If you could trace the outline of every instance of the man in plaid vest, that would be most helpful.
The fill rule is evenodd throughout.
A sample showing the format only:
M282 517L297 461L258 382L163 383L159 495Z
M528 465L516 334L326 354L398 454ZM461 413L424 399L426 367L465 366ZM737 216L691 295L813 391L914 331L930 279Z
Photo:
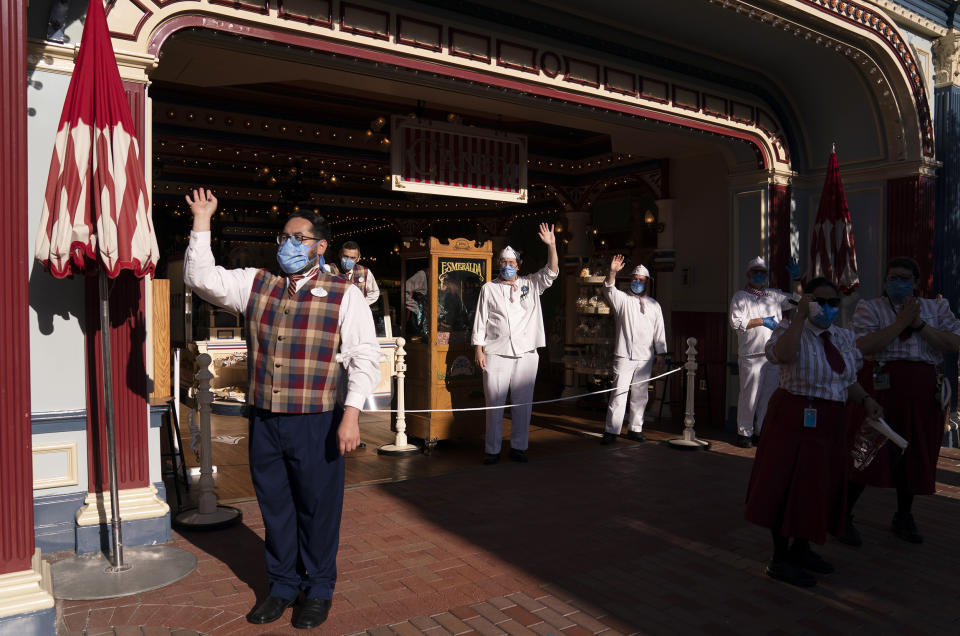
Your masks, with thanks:
M380 296L380 290L372 273L367 267L357 264L361 257L359 244L352 240L347 240L341 246L339 263L331 266L332 273L338 274L358 287L364 295L368 304L371 305L377 301Z
M328 615L336 578L336 563L344 484L344 455L359 445L358 411L379 382L380 352L370 311L360 290L345 280L325 273L323 256L331 233L323 216L302 212L292 215L277 238L281 277L256 268L228 269L216 266L210 247L210 221L218 203L211 192L200 188L186 197L193 216L193 229L184 262L184 280L203 300L245 314L248 348L249 453L251 474L265 526L266 563L270 586L269 597L246 615L249 622L262 625L276 620L303 594L303 600L293 613L292 626L305 630L322 624ZM343 369L336 361L337 352L342 353ZM346 370L346 382L340 382L340 371Z

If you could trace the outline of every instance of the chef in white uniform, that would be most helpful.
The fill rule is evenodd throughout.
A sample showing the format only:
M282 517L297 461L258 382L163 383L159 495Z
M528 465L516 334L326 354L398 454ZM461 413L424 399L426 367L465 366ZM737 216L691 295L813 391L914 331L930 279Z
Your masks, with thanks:
M747 281L745 287L734 294L731 303L729 320L731 326L738 334L739 396L737 415L738 436L736 444L743 448L749 448L758 442L769 399L778 386L778 368L766 359L764 348L774 329L782 320L784 310L792 307L790 300L792 296L780 290L768 287L769 280L767 264L759 256L748 262L746 275ZM788 270L793 278L799 277L799 266L791 260Z
M503 406L509 394L512 404L522 404L511 409L510 459L526 463L530 421L532 408L528 403L532 400L538 365L537 348L546 346L540 296L553 283L559 273L554 227L541 222L538 236L548 247L547 265L533 275L521 276L517 273L521 263L518 253L508 246L499 255L499 277L481 287L472 335L476 361L482 371L486 406ZM486 410L485 464L493 464L499 461L502 439L503 408Z
M617 289L615 277L624 267L624 257L618 254L612 258L609 271L604 286L604 292L608 303L615 313L616 340L613 367L616 389L611 395L607 411L605 427L601 443L608 444L615 442L622 428L628 393L630 400L630 416L628 438L637 441L646 441L642 430L645 410L648 400L648 384L643 381L649 378L656 362L658 368L663 367L666 348L665 333L662 313L659 303L647 295L649 283L649 271L641 264L634 269L629 293Z

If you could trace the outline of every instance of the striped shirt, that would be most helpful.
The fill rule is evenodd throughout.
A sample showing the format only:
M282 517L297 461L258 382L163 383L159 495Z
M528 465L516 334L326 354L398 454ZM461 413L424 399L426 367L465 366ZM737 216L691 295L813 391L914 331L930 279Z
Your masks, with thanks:
M775 355L774 346L790 324L790 320L783 320L773 332L765 347L766 355L769 361L779 366L779 383L780 387L795 395L843 402L847 401L847 388L857 381L857 374L863 363L863 357L856 345L856 339L853 332L833 325L829 327L831 341L840 352L844 360L845 370L839 374L832 370L825 355L823 338L819 335L824 331L807 321L801 333L799 352L795 360L791 362L781 362Z
M867 356L868 359L882 362L897 361L912 361L938 365L943 362L943 353L929 343L919 333L913 333L905 340L896 337L880 352ZM896 320L896 315L903 305L892 305L888 297L882 296L877 298L859 301L849 326L858 338L880 331L892 325ZM951 310L947 299L917 299L921 307L921 319L931 327L960 335L960 322Z

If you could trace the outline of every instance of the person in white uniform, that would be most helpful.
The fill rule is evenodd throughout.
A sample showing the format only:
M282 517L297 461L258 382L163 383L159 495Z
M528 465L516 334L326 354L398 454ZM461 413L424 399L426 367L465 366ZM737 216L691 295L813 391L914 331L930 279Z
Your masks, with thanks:
M647 295L649 280L649 271L641 264L634 269L629 293L617 289L615 277L624 267L624 257L619 254L612 258L604 289L605 296L615 315L616 339L613 368L616 389L611 395L607 411L604 431L601 444L612 444L620 434L624 418L628 394L630 399L630 414L628 438L638 442L646 441L642 431L645 410L648 400L648 384L643 381L649 379L655 363L658 369L663 366L666 343L662 312L659 303Z
M737 447L749 448L758 443L761 429L769 400L778 386L778 368L765 357L764 348L773 331L782 320L784 310L792 307L791 296L780 290L768 287L769 278L767 265L759 255L748 263L746 275L747 281L745 287L734 294L731 302L729 318L731 327L738 333L739 394L737 417ZM799 266L793 260L787 268L794 280L799 276Z
M520 257L509 245L499 255L499 277L481 287L472 334L476 362L482 371L486 405L490 407L504 406L508 395L514 405L511 411L510 458L515 461L526 462L534 386L538 368L537 348L546 346L540 296L553 283L559 273L554 226L542 222L539 227L539 237L547 245L548 255L546 266L534 274L519 277ZM484 464L493 464L499 461L502 442L503 408L494 408L486 411L485 451Z

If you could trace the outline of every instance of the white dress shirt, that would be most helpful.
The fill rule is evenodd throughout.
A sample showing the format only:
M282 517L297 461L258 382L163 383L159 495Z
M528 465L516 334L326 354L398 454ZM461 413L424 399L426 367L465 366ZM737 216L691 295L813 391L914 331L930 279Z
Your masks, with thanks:
M363 295L354 285L350 285L341 302L338 318L338 325L340 333L340 350L347 375L346 396L338 395L338 402L361 409L367 397L373 393L380 380L380 350L371 313ZM227 269L216 265L210 246L211 233L205 232L191 232L189 244L184 259L184 282L203 299L215 305L245 314L258 268ZM297 281L297 291L309 281L311 277Z
M759 297L744 289L737 291L732 298L729 315L730 325L737 332L738 340L738 355L743 356L763 355L766 344L773 331L764 326L747 329L749 321L756 318L765 318L771 316L779 323L783 318L783 310L793 307L789 302L791 296L778 289L766 288L764 297Z
M666 352L665 334L662 311L658 302L650 297L626 293L617 288L615 284L604 282L604 290L608 303L615 313L616 344L614 350L614 356L644 361Z
M897 313L903 305L893 305L886 295L873 299L859 301L850 324L857 338L880 331L892 325L896 320ZM896 337L881 351L867 357L868 359L883 362L899 360L923 362L935 365L943 363L943 352L931 345L919 333L912 333L905 341ZM950 309L949 302L945 299L918 299L921 310L921 319L931 327L960 335L960 322Z
M371 305L376 302L380 295L379 287L371 270L366 268L367 273L365 277L357 280L356 282L363 286L367 304ZM356 274L356 269L352 269L348 271L344 272L340 266L335 266L327 270L336 275L342 275L348 282L355 283L354 278Z
M775 354L774 346L790 324L790 320L784 320L774 330L766 345L766 355L769 361L779 366L779 386L795 395L843 402L847 401L847 388L857 381L857 375L863 364L863 357L856 345L856 338L853 331L832 325L828 329L832 343L840 352L846 367L841 374L834 372L827 361L823 340L820 335L824 330L817 327L807 320L801 333L799 352L795 360L791 362L785 362L778 360Z
M482 346L487 354L516 357L546 345L540 296L550 286L559 274L544 267L533 275L516 277L516 287L495 280L484 284L481 289L472 334L472 344ZM511 289L514 293L511 302Z

